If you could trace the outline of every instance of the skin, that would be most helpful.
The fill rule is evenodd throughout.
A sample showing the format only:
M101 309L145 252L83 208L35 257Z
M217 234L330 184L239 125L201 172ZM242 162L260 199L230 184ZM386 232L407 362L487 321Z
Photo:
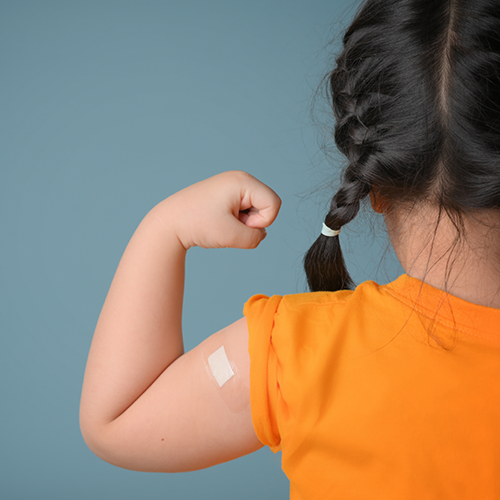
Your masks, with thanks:
M121 467L144 471L178 472L204 468L253 452L261 447L253 429L249 404L249 364L247 323L243 318L206 340L211 352L224 342L229 358L239 369L243 390L236 395L236 406L246 409L238 413L231 412L218 393L218 389L208 375L202 356L203 344L184 354L181 323L186 250L194 246L209 248L256 248L266 234L265 229L276 219L281 203L280 198L269 188L245 172L233 171L224 173L188 187L163 201L150 211L139 226L127 247L117 270L97 324L88 359L81 398L80 421L83 437L92 451L104 460Z
M490 211L464 216L463 220L465 237L457 242L457 230L451 219L446 215L439 216L438 210L430 204L418 204L410 210L398 209L388 209L384 216L390 238L396 254L406 274L469 302L489 307L500 308L500 212Z

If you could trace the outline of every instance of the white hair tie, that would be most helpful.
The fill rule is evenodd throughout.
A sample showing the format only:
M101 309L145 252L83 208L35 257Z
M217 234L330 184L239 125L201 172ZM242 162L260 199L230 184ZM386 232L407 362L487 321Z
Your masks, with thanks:
M340 233L340 229L338 230L333 230L330 228L324 223L323 224L323 225L321 233L322 234L328 237L331 237L336 236Z

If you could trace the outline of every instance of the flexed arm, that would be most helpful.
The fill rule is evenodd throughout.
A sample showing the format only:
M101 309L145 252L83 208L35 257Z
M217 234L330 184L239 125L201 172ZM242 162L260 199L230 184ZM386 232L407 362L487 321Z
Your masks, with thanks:
M274 221L281 203L275 192L245 172L234 171L221 174L191 186L166 199L150 211L138 227L122 257L101 313L93 339L86 370L81 403L80 419L83 436L91 449L103 459L120 466L137 470L164 471L192 470L216 464L256 450L260 445L253 430L249 405L248 333L245 320L241 319L184 355L181 324L186 250L193 246L208 248L230 247L241 248L255 248L265 236L265 228ZM231 362L240 367L238 375L247 389L235 392L236 406L243 411L231 412L206 369L204 350L215 348L224 341Z

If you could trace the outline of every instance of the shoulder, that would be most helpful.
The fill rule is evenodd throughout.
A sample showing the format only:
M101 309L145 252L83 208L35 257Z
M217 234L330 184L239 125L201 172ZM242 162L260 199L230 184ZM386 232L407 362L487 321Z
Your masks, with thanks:
M379 308L384 299L384 288L372 281L366 281L357 286L355 290L344 290L336 292L314 292L289 295L274 295L270 297L263 295L253 295L245 305L244 313L249 323L250 330L257 329L261 331L280 326L289 332L292 328L301 330L304 325L312 322L316 325L330 323L345 314L350 314L354 309L358 315L361 310L369 310L373 308Z
M245 305L247 309L255 308L262 309L271 306L275 308L295 309L320 308L338 304L343 304L363 298L377 295L382 287L373 281L365 281L357 286L355 290L341 290L337 292L314 292L300 293L288 295L276 295L270 296L258 294L251 297Z

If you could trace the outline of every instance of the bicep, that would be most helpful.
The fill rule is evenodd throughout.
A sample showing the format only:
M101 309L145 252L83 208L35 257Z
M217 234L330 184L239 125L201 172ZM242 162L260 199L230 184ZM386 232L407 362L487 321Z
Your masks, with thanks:
M243 318L208 338L203 343L174 361L134 403L112 422L108 424L103 440L105 452L103 458L119 466L136 470L174 472L200 469L236 458L259 449L262 445L256 437L251 418L249 381L250 363L248 351L248 332L246 320Z

